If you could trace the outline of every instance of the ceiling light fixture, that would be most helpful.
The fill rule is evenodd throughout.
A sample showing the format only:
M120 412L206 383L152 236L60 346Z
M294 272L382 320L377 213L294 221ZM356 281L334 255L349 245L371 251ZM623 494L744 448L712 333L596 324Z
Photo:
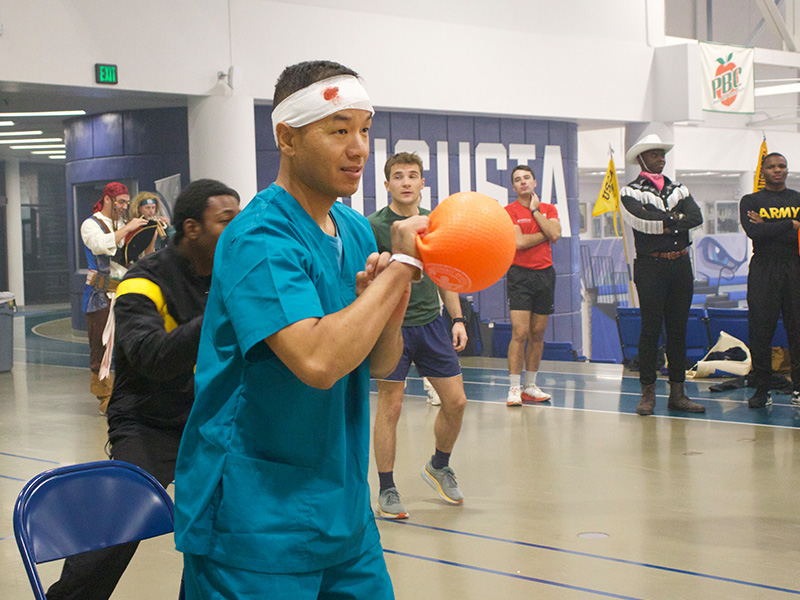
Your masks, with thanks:
M64 159L67 157L64 155L53 155L55 156L50 156L47 158L52 159Z
M15 122L11 121L0 121L0 126L13 126Z
M30 131L14 131L0 132L0 136L7 136L5 137L14 136L29 136L42 135L44 131L38 130L32 130Z
M63 111L50 111L28 112L12 112L0 113L0 118L29 117L67 116L76 116L85 115L87 111L81 110L67 110Z
M40 143L63 142L63 138L39 138L34 140L32 139L4 139L0 140L0 144L23 144Z
M59 148L65 148L65 144L39 144L35 145L24 145L10 146L11 149L18 150L32 150L36 149Z
M37 150L31 151L31 154L36 155L48 155L65 154L65 149L60 149L62 150Z

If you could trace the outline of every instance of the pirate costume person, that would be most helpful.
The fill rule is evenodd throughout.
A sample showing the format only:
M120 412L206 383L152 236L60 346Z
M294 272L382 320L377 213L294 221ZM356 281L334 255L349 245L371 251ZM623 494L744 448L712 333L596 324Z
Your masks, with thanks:
M670 391L667 410L700 413L705 412L705 407L689 399L684 392L686 364L686 329L692 299L694 278L688 248L690 244L689 230L702 224L703 219L701 211L686 187L664 176L665 155L674 145L662 142L656 134L650 134L638 141L626 154L626 163L640 166L642 171L638 177L620 190L622 219L633 228L636 252L634 275L641 310L641 327L639 351L641 398L635 412L644 416L653 414L656 400L655 391L658 342L663 325L665 329Z
M120 227L122 220L130 202L129 190L123 183L113 182L105 186L100 200L95 204L92 215L81 224L80 233L85 247L88 264L88 270L82 305L87 321L88 338L90 347L91 393L99 399L99 411L104 414L113 388L113 376L101 380L99 373L104 353L103 334L109 312L109 300L115 291L118 283L127 270L121 253L125 235L146 223L145 219L137 218Z
M147 219L148 223L127 235L124 241L127 247L127 257L131 263L146 255L164 248L175 233L175 229L170 223L170 218L162 214L162 205L157 193L145 191L136 195L132 200L128 214L130 218L137 217Z

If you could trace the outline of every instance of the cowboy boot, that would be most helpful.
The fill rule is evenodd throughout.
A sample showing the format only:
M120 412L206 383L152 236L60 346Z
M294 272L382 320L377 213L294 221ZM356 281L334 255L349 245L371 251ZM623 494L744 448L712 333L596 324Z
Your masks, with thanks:
M90 390L92 394L96 396L99 402L99 410L101 414L105 415L106 411L111 395L113 388L113 383L114 379L113 374L109 374L109 376L101 380L98 374L92 372L91 377Z
M90 372L90 393L98 398L105 395L105 384L101 383L98 373Z
M705 413L706 407L698 403L694 402L685 395L684 388L684 382L673 382L669 381L670 391L668 402L668 410L695 413Z
M636 408L637 415L648 416L654 414L655 402L655 383L651 384L641 384L641 398Z

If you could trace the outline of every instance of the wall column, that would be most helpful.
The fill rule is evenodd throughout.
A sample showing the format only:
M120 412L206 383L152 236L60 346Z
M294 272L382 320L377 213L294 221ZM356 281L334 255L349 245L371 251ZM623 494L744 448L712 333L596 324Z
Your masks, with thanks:
M753 193L754 182L755 178L755 171L745 171L740 174L739 181L739 192L740 196L742 196Z
M8 271L9 291L15 294L15 302L21 306L25 306L24 281L24 271L22 229L21 204L20 169L19 160L15 158L5 159L5 194L7 198L7 234L8 256Z
M209 178L219 180L238 191L244 207L257 192L255 126L254 101L252 97L235 94L228 95L215 95L188 99L189 162L191 179Z

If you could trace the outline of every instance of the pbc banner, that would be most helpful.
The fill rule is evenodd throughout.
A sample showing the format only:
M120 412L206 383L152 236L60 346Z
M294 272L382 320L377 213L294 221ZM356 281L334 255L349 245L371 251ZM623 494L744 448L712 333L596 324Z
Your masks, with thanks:
M699 42L701 54L703 81L702 90L703 110L709 111L733 113L754 113L754 48L748 48Z

